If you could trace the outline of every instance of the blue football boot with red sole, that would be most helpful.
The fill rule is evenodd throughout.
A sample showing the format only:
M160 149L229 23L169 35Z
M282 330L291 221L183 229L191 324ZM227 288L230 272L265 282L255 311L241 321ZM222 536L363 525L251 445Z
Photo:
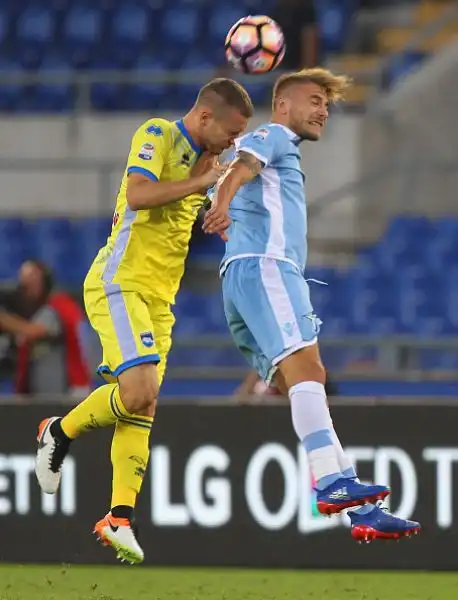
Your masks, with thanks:
M397 517L390 513L386 508L376 505L370 512L363 514L359 514L357 510L348 512L351 522L351 536L360 543L369 543L376 539L398 540L404 537L409 537L420 534L421 526L418 522Z
M367 503L375 504L379 500L384 500L390 493L390 488L379 485L366 485L352 479L344 478L340 478L323 490L316 490L316 496L317 508L320 513L326 515L338 514L346 509L366 504Z

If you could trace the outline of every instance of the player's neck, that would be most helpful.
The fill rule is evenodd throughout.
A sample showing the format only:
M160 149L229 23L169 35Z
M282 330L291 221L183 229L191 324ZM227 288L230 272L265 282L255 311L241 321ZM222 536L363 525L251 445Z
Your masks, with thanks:
M294 133L295 133L291 128L289 122L280 115L273 114L271 120L272 123L276 124L281 125L285 127Z
M192 113L187 113L182 119L183 124L190 136L197 146L201 147L201 141L200 137L197 132L198 128Z

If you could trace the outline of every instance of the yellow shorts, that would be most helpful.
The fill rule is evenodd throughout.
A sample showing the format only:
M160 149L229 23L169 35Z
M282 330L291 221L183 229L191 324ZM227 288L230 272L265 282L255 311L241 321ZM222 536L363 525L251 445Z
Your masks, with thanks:
M103 358L97 372L108 382L114 382L118 375L130 367L144 363L153 363L158 365L158 375L159 385L162 381L165 373L167 357L171 347L171 334L175 320L169 303L154 296L146 297L138 292L117 290L108 294L101 288L84 289L84 299L87 314L92 326L99 335L103 351Z

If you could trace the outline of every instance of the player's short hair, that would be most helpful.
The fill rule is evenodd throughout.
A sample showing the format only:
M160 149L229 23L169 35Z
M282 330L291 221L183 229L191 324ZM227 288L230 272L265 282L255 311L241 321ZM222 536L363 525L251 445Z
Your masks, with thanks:
M347 75L336 75L329 70L322 68L311 68L295 72L286 73L280 76L276 82L273 89L273 101L274 105L277 98L290 87L298 84L309 83L313 83L321 87L325 92L330 103L334 103L345 98L345 94L352 81Z
M250 96L243 86L231 79L227 78L217 78L212 80L201 89L197 98L196 105L208 104L216 113L228 107L236 108L245 118L251 118L253 114L254 110Z

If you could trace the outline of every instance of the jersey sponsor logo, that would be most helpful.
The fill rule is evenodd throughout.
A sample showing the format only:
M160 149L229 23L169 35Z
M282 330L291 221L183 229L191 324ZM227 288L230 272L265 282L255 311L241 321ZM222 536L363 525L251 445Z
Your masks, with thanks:
M140 334L140 338L142 342L145 347L150 348L154 345L154 338L152 332L145 332Z
M112 222L112 226L115 228L119 220L120 216L118 212L115 212L113 216Z
M191 158L190 154L185 152L182 156L180 161L179 161L178 165L183 165L189 168L191 165Z
M156 125L153 124L146 128L146 133L148 134L152 134L155 136L159 136L163 135L163 131L162 128Z
M269 130L265 128L261 128L254 132L253 137L254 139L258 139L263 140L268 136L269 132Z
M151 160L155 149L154 145L150 143L147 143L143 144L138 155L142 160Z

